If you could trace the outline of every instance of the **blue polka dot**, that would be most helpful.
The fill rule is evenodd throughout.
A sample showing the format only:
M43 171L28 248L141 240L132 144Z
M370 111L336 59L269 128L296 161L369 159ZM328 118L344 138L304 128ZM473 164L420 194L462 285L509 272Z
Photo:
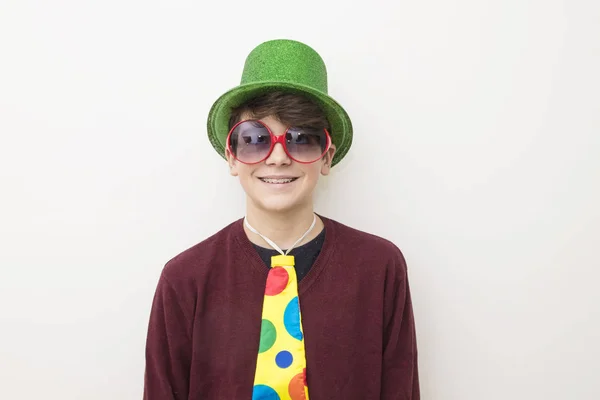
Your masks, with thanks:
M252 400L280 400L280 398L276 391L270 387L265 385L255 385L253 389Z
M296 295L288 304L284 312L284 325L288 333L293 337L298 340L303 340L303 335L301 330L300 311L298 298Z
M283 350L285 351L281 351L276 355L276 359L275 359L277 366L283 369L288 367L292 364L293 360L293 356L290 352Z

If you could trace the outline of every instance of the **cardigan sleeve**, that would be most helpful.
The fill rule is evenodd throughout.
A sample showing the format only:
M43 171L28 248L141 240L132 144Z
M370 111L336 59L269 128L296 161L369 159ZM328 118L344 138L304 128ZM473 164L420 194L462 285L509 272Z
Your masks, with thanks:
M420 400L420 394L416 334L414 318L406 265L404 258L398 248L397 253L394 261L389 264L385 288L383 355L381 400Z
M192 324L193 307L190 300L186 301L180 290L176 290L169 281L163 271L157 285L151 310L146 343L146 365L144 379L144 400L188 400L190 372L192 352L191 330Z

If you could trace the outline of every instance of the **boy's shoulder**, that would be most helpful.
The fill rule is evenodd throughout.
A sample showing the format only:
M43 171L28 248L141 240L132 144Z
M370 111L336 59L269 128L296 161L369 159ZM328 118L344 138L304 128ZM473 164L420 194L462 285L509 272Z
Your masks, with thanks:
M326 218L326 226L333 227L335 232L335 238L337 245L341 251L351 255L359 254L365 254L374 259L381 260L382 262L389 261L398 261L404 264L404 257L401 250L395 243L390 240L372 233L358 229L332 219Z
M163 274L167 274L169 278L188 278L192 275L201 273L207 269L209 265L220 257L226 252L229 251L236 246L236 242L237 230L241 229L241 218L229 224L215 233L196 244L182 251L167 261L163 269Z

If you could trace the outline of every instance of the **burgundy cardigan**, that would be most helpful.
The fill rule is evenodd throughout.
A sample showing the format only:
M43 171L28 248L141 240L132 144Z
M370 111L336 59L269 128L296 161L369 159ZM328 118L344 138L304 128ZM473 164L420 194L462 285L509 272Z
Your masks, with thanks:
M307 360L307 382L310 400L393 400L420 400L415 327L405 260L399 249L390 241L349 227L330 219L321 217L326 227L326 235L322 250L310 271L298 285ZM262 304L268 269L247 237L241 219L234 222L209 238L179 254L167 263L159 279L152 307L147 338L144 400L250 400L260 337Z

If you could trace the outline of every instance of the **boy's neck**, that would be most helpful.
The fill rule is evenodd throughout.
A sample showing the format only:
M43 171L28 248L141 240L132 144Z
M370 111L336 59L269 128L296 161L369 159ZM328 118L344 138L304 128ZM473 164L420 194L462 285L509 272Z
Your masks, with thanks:
M278 245L282 250L286 250L292 245L309 229L314 217L314 211L312 206L287 212L272 212L254 207L249 204L247 206L246 217L251 226ZM312 230L296 247L308 242L316 237L322 231L324 224L317 215L317 220ZM272 248L264 239L251 231L244 225L244 229L247 236L252 243L262 247Z

